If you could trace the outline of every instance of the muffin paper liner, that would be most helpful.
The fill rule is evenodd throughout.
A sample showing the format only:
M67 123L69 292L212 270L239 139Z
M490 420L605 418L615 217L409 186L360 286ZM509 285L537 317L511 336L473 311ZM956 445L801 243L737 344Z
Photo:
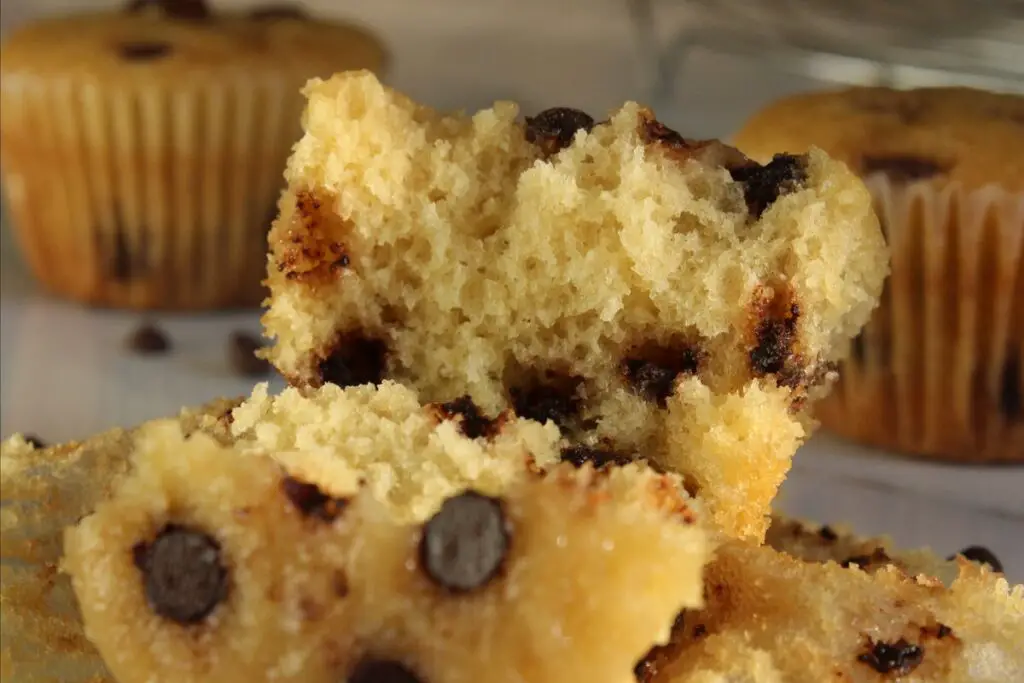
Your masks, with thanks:
M302 74L244 74L219 79L111 84L19 74L7 76L0 97L3 114L3 179L8 213L29 265L43 285L59 294L91 304L133 308L202 309L258 305L264 293L260 282L265 273L266 235L283 182L282 171L291 146L300 136Z
M928 183L896 184L880 176L866 179L892 252L892 272L872 320L852 343L833 393L816 406L816 415L824 426L845 437L917 456L965 462L1024 462L1024 195L993 186L967 192L957 184L938 189Z

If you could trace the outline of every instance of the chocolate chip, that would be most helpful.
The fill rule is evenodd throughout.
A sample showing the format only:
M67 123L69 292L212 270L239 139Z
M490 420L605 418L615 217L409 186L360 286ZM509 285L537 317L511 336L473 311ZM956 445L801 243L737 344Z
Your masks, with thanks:
M144 577L144 589L150 606L158 615L184 625L197 623L206 618L227 595L228 583L227 571L222 564L219 544L208 534L181 526L169 525L163 529L151 544L138 544L133 550L133 556Z
M803 157L785 154L777 154L767 165L750 164L732 168L730 170L731 177L744 185L743 191L749 213L756 218L760 218L764 211L782 195L795 190L807 179L805 161Z
M466 395L440 405L439 408L443 416L447 419L459 418L459 425L462 432L468 437L473 439L492 435L497 424L497 420L492 420L483 415L470 396Z
M152 8L158 9L164 16L175 19L198 20L209 18L211 14L209 8L204 0L132 0L127 6L127 11L131 13L143 11Z
M307 13L300 7L295 5L279 4L281 5L269 5L255 8L249 12L249 17L253 19L260 20L303 19L308 17Z
M584 112L570 108L561 107L548 109L533 117L527 117L525 134L528 141L539 146L548 155L553 154L571 145L577 131L582 130L589 132L595 124L594 119Z
M823 525L818 531L819 537L828 542L832 542L838 539L838 535L829 525Z
M908 643L905 639L901 638L894 643L876 642L871 646L869 651L858 656L858 661L866 663L879 673L885 674L893 672L900 676L907 675L923 662L924 652L922 647Z
M970 546L957 553L966 559L976 563L988 565L993 571L1001 573L1004 571L1003 565L993 552L982 546ZM953 560L956 556L950 556L946 560Z
M436 514L424 525L420 548L420 562L426 573L436 584L455 592L466 592L483 586L497 574L509 549L510 541L509 527L500 501L472 491L467 491L446 500Z
M754 373L760 376L779 373L783 371L792 353L792 347L795 336L797 323L800 313L799 306L795 303L790 305L786 314L782 316L770 315L759 323L755 332L756 344L749 354L750 365Z
M170 43L162 42L126 42L119 44L118 49L119 55L124 59L130 61L151 61L168 56L172 52L172 47Z
M171 344L165 333L153 323L143 323L131 333L126 342L129 349L134 352L144 355L153 355L165 353L170 350Z
M635 678L638 683L651 683L654 679L658 672L658 662L656 657L657 653L653 650L644 657L638 661L634 667L633 672Z
M1024 418L1024 391L1022 387L1024 383L1020 365L1016 358L1010 356L1004 364L1001 375L999 401L1000 412L1009 420Z
M931 159L907 155L866 155L861 158L860 172L864 175L883 173L891 180L898 182L908 182L926 179L942 174L947 170L947 166Z
M519 417L544 423L550 420L563 430L568 428L573 417L577 415L580 405L578 394L580 379L570 377L553 375L521 388L511 389L510 396L514 411Z
M227 352L230 365L236 373L244 377L262 377L270 371L270 365L266 360L255 355L261 347L259 340L254 336L242 331L237 331L230 334Z
M43 440L37 436L33 434L23 434L22 437L27 444L31 445L35 449L43 449L47 447L47 443Z
M665 407L668 399L674 391L675 381L680 375L697 373L700 362L700 354L695 348L685 345L672 347L650 347L641 351L639 356L626 359L623 364L623 371L626 379L636 393L650 401L657 403L661 407Z
M347 683L424 683L421 678L417 677L410 669L397 662L386 660L362 660L348 676Z
M344 510L348 503L346 499L334 498L322 492L316 485L298 480L290 476L284 478L282 482L282 490L291 503L305 516L313 517L326 522L331 522Z
M321 361L318 368L322 381L335 384L342 388L367 384L379 384L384 378L387 356L387 347L381 340L356 335L344 336L338 341L334 351Z
M579 445L565 447L561 452L561 460L570 463L576 467L581 467L586 463L592 463L594 467L599 469L608 466L624 466L633 461L626 456L616 452L610 448L594 447Z

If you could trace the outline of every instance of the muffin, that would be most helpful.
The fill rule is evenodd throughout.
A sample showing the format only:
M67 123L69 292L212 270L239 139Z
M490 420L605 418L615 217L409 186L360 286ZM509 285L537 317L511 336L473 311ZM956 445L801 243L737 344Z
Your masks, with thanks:
M382 70L388 57L375 37L353 26L312 20L294 8L268 7L241 14L215 14L201 1L134 2L122 11L44 19L12 33L0 52L2 171L7 211L28 264L43 285L56 294L94 305L142 309L210 309L258 305L263 295L267 233L283 183L281 172L290 148L300 135L301 88L308 79L354 68Z
M881 88L854 88L840 91L806 94L784 99L756 114L736 136L736 145L755 158L766 159L779 152L800 153L816 145L864 176L892 251L892 274L870 324L854 340L834 393L817 406L817 416L830 430L857 441L914 456L967 463L1024 461L1024 97L959 88L937 88L900 91Z

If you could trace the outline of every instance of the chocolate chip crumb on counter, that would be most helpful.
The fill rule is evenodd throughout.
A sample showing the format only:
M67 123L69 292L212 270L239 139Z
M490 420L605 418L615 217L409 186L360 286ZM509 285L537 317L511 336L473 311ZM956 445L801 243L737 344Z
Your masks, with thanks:
M906 89L856 87L788 96L755 113L735 136L736 146L767 167L819 147L865 180L892 253L892 273L881 295L881 303L839 367L839 384L814 410L824 427L853 440L908 456L967 463L1024 462L1024 316L1024 164L1024 95L953 87Z
M128 350L140 355L162 355L172 350L172 344L166 332L155 323L151 322L143 322L132 331L126 339L126 346Z
M351 72L308 86L305 131L287 166L285 192L269 236L268 285L272 296L262 323L272 342L268 358L289 383L305 391L332 384L344 387L393 380L414 387L424 401L443 406L467 396L489 420L510 414L556 425L570 446L602 447L682 475L720 528L734 536L761 539L767 524L768 506L789 467L791 455L809 432L805 403L827 390L834 366L875 306L887 269L887 252L866 188L847 168L819 152L784 156L761 164L720 141L691 139L658 120L654 111L633 102L600 114L557 105L528 112L507 101L471 115L436 112L385 86L367 72Z

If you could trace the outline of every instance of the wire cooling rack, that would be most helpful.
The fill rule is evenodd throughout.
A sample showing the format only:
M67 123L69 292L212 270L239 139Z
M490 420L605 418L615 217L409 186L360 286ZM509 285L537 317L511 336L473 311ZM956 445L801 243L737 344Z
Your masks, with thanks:
M690 51L698 47L755 57L822 80L849 84L912 87L930 85L972 85L997 90L1024 92L1024 0L781 0L626 0L652 102L671 100L676 78Z

